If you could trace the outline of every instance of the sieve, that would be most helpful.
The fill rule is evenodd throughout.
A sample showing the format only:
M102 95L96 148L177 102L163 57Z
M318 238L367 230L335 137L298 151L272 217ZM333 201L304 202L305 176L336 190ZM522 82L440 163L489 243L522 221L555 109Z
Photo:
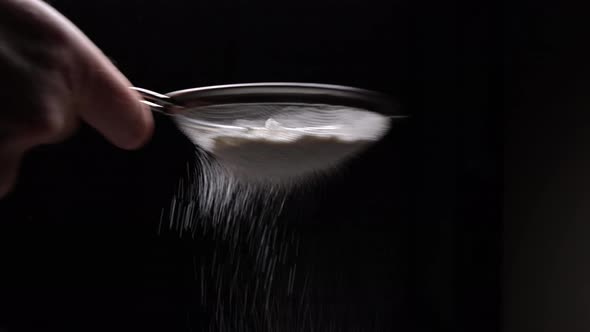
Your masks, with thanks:
M243 84L222 85L187 89L164 94L142 88L131 87L143 97L141 101L153 110L171 116L180 130L195 145L210 153L225 168L244 177L251 178L279 180L320 172L338 165L382 139L390 129L392 120L404 118L393 101L383 94L373 91L346 86L305 83L249 83Z

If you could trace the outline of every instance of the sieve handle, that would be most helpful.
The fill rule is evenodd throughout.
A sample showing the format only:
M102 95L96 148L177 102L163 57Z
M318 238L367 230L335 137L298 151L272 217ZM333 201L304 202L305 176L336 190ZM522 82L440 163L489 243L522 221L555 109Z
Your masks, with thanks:
M178 102L172 98L166 95L152 91L147 89L136 87L131 87L129 88L139 93L142 99L141 102L151 107L156 110L166 113L170 112L173 108L182 108L183 106Z
M182 114L182 112L172 112L172 110L182 110L184 107L178 102L172 98L166 95L142 88L136 87L131 87L129 88L140 93L142 98L141 102L149 106L153 111L164 114L168 116L175 117L181 121L183 126L191 127L206 130L221 130L226 129L243 131L247 131L250 129L243 127L217 124L196 119Z

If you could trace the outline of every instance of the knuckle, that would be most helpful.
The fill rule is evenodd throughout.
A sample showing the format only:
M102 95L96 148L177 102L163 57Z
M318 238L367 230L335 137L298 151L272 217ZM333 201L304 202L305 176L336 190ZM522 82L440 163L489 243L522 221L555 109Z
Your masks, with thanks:
M55 97L42 98L43 105L41 107L35 114L31 122L31 129L43 137L47 138L58 135L65 129L64 109L65 105L60 104Z
M37 93L27 104L21 106L19 110L20 115L12 121L12 125L8 126L6 132L12 132L12 136L20 141L27 142L27 145L31 145L42 144L56 136L60 135L65 129L66 123L65 118L66 106L61 102L57 96L34 92Z
M54 136L59 136L67 127L69 120L69 115L75 102L75 96L74 89L76 85L72 65L72 61L69 61L67 56L58 56L64 52L56 51L54 55L47 62L44 70L42 70L39 76L39 83L34 91L35 99L33 105L30 128L46 138L50 138Z
M58 46L47 47L42 58L38 59L37 64L39 67L41 72L46 78L45 80L46 88L53 89L57 89L61 92L66 91L73 95L73 91L79 86L80 79L76 69L80 67L76 65L76 57L71 48L64 45Z

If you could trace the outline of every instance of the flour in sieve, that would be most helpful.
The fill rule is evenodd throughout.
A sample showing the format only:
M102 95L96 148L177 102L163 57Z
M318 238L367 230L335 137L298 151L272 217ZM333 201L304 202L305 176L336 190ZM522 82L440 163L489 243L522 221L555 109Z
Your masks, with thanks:
M241 177L245 178L278 182L325 171L336 166L364 149L384 136L390 125L390 119L385 116L365 110L338 106L302 104L233 104L202 107L195 109L175 118L178 126L191 141L213 155L226 168ZM212 129L196 125L190 119L197 119L201 122L218 124L218 128Z

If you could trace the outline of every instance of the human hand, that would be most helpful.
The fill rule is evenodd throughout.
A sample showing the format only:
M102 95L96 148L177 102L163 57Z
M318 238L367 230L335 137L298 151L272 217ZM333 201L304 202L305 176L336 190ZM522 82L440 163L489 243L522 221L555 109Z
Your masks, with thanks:
M128 88L132 85L87 37L68 20L47 4L39 0L0 0L0 199L14 187L23 155L34 146L59 142L73 133L80 119L97 129L109 141L120 148L129 149L139 148L149 139L153 130L153 119L150 111L139 102L139 96Z

